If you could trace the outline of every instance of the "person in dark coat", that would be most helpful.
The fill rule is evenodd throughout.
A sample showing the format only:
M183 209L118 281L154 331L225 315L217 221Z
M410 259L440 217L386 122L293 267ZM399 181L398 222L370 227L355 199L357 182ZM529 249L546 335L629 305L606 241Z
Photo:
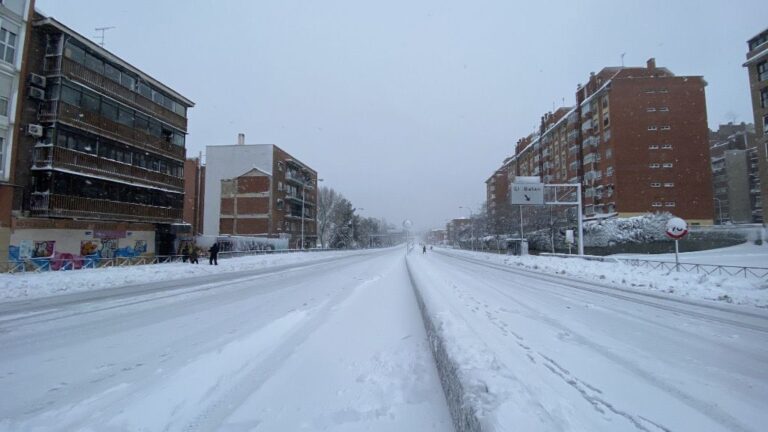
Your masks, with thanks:
M186 261L191 258L190 257L189 247L185 245L182 249L181 253L182 257L182 262L188 262Z
M215 242L209 249L209 265L218 265L217 262L217 256L220 249L218 242Z
M191 264L198 264L198 258L199 254L198 249L196 246L191 248L191 251L189 255L189 259Z
M423 245L423 254L426 254L427 250L427 249L426 245Z

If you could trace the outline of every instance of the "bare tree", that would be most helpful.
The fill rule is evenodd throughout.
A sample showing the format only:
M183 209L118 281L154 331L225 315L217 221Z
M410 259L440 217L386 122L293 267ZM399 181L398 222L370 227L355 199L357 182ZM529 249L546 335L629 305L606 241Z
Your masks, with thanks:
M332 223L333 208L343 199L343 196L330 187L323 186L319 189L318 200L317 218L318 222L318 232L322 247L325 248L331 235L331 230L329 229Z

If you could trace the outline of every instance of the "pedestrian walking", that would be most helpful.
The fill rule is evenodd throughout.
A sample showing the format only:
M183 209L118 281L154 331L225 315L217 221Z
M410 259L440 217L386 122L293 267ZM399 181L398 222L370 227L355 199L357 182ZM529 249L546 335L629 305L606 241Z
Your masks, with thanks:
M427 249L426 245L423 245L423 254L426 254L427 250Z
M182 249L181 253L182 257L182 262L186 263L190 257L189 247L186 244Z
M209 249L209 265L218 265L217 262L217 256L219 252L220 248L218 242L215 242Z
M189 259L191 264L198 264L199 251L197 247L196 246L191 248L191 251L189 255Z

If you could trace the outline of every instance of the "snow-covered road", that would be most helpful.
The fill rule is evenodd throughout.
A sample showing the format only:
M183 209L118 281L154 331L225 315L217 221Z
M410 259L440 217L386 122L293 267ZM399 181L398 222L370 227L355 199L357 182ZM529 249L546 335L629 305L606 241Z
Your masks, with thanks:
M95 291L4 305L0 312L0 430L7 431L119 431L374 430L451 430L450 418L406 272L401 249L343 257L314 264L248 273L240 272L106 291Z
M59 274L54 276L90 280L109 275L103 289L66 290L18 291L26 300L0 302L0 431L293 431L297 430L452 431L452 423L411 283L415 283L428 320L437 356L446 389L460 391L460 406L474 408L483 431L760 431L768 421L768 314L766 310L603 284L599 281L570 279L559 271L541 273L469 252L442 250L411 253L405 262L403 247L386 250L286 258L265 262L244 260L221 268L180 266L190 277L157 274L174 266ZM119 287L115 281L132 279L137 272L151 274L151 281ZM29 275L30 287L38 287L43 276Z
M408 261L415 280L455 362L461 365L467 400L475 404L486 430L597 431L763 431L768 423L768 317L765 310L682 299L661 294L603 287L594 283L570 281L557 275L545 275L493 264L465 253L437 251L426 255L412 254Z

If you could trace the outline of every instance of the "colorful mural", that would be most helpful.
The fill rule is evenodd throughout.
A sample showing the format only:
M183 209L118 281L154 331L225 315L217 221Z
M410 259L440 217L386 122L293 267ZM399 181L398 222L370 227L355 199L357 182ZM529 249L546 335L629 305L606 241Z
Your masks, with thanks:
M102 260L112 258L130 258L148 255L148 246L146 240L135 240L132 245L119 248L119 238L96 238L80 241L79 253L60 252L56 250L56 240L20 240L17 245L9 245L9 260L23 266L27 271L42 270L64 270L97 267Z

